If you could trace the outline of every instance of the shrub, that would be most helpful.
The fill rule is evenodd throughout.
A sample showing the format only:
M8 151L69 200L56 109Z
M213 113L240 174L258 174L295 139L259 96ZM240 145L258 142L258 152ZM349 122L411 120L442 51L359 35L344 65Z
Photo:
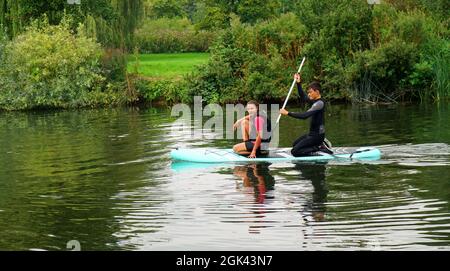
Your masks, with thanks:
M121 93L113 94L107 87L100 63L102 52L100 45L81 34L74 34L70 32L68 26L64 24L56 26L47 25L42 27L32 26L25 32L17 37L6 45L4 57L2 63L3 67L0 71L0 107L6 109L22 109L56 107L65 108L69 107L92 106L111 102L110 95L113 100L117 100Z
M134 84L140 98L140 100L146 103L151 103L157 101L162 101L168 104L172 104L180 102L187 103L192 102L191 98L188 94L184 82L180 81L158 80L160 81L149 80L137 77Z
M196 21L195 27L199 30L215 31L229 27L230 15L225 13L223 10L218 7L205 7L204 10L199 10L196 15L195 21Z
M434 90L429 90L435 86L440 89L439 93L445 93L444 89L448 76L443 76L442 70L446 59L444 55L448 30L443 23L429 16L422 10L405 8L400 11L394 7L386 4L378 5L370 11L365 3L352 1L336 1L335 6L331 9L330 2L326 1L319 3L304 1L301 5L308 5L317 9L300 11L307 16L301 18L307 27L321 26L315 29L309 29L309 39L305 45L302 53L308 56L308 63L303 77L308 81L313 79L321 80L326 98L352 98L360 101L364 100L392 102L401 98L438 98ZM425 90L431 95L422 95Z
M379 98L382 95L395 94L395 90L402 90L401 86L401 81L406 79L412 72L419 58L417 49L414 44L408 43L399 39L395 39L390 42L382 45L374 50L369 50L357 53L355 58L355 62L350 65L349 70L352 84L358 94L353 98L364 97L373 94Z
M150 8L150 12L149 13L150 17L159 18L165 17L169 18L180 17L185 15L182 5L180 1L172 0L155 0L152 4Z
M296 17L291 14L286 14L276 20L265 22L255 26L240 23L236 16L231 20L231 28L225 31L218 39L215 46L211 48L211 57L208 63L199 69L188 79L188 87L191 95L201 95L207 102L218 102L222 103L257 99L261 101L278 100L285 97L294 68L297 64L296 56L302 44L297 42L302 40L303 29Z
M124 81L126 72L127 62L127 57L125 53L120 49L116 49L108 48L105 49L101 59L101 63L102 71L103 75L110 81Z

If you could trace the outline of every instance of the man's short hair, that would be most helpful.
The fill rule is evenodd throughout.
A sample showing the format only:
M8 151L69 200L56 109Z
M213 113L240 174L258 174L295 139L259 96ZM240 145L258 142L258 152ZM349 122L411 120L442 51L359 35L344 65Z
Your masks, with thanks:
M314 81L310 83L308 87L308 89L311 88L315 90L320 92L321 90L321 86L319 82L318 81Z

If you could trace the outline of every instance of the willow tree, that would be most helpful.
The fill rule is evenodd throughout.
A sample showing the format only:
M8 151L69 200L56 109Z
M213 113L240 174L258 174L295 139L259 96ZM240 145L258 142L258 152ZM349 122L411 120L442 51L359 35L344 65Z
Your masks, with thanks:
M143 14L144 6L143 0L111 0L111 4L118 14L118 18L115 22L114 29L118 36L116 40L120 43L121 48L130 47L133 43L133 34L141 19Z
M136 28L144 13L144 5L143 0L102 0L98 1L88 0L81 0L80 8L84 14L84 24L86 32L89 36L94 37L106 47L111 47L125 49L130 49L133 45L133 35Z
M6 31L9 36L13 36L17 35L20 31L23 25L23 15L21 12L21 8L23 0L0 0L0 26Z
M45 14L50 24L58 24L65 15L73 16L74 22L74 27L81 22L85 25L86 31L89 35L94 37L106 47L127 48L132 47L133 34L135 29L143 15L144 5L143 0L80 0L80 5L71 4L66 0L0 0L0 27L6 29L9 36L13 37L18 35L32 20L42 18Z

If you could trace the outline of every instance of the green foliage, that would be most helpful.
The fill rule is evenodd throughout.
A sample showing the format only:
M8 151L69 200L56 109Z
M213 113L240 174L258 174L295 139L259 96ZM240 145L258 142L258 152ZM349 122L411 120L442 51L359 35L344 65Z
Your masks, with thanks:
M125 79L127 63L127 56L122 50L118 49L105 49L104 53L101 60L102 73L106 77L108 81L124 81Z
M136 46L144 53L156 53L179 52L203 52L207 51L217 34L209 31L196 31L190 21L186 18L176 18L172 19L164 18L154 20L146 20L136 32L135 37Z
M450 42L446 41L445 45L440 52L434 55L432 61L431 61L433 69L433 80L432 91L434 91L433 99L438 100L447 98L447 100L450 96Z
M199 14L195 17L199 18L197 19L196 28L200 30L209 30L209 31L213 30L224 29L229 26L229 24L230 16L227 14L221 9L217 7L205 7L205 9L204 10L200 10Z
M390 42L382 45L374 50L367 50L356 54L355 61L350 66L348 70L350 74L352 82L357 92L356 98L364 96L364 92L376 92L378 97L383 94L392 94L401 87L400 83L414 70L414 66L418 59L417 51L413 44L407 43L399 39L395 39Z
M15 0L2 0L0 3L0 25L5 28L9 37L13 37L19 34L33 19L39 18L45 13L50 22L52 23L58 20L62 17L64 8L64 0L52 1L37 1Z
M86 33L91 34L90 37L96 38L101 44L110 47L132 47L133 33L143 14L143 0L82 0L80 5L72 5L68 4L67 0L2 0L0 3L0 25L3 25L8 31L9 37L14 37L20 34L32 21L46 17L51 25L58 25L65 17L70 16L73 20L70 27L74 31L78 26L81 22L90 29L86 29Z
M423 9L428 13L438 17L440 19L448 19L450 16L450 5L448 0L432 0L434 1L426 0L385 0L385 2L394 7L400 11L411 11L419 9Z
M283 90L288 87L289 69L302 56L307 56L308 60L303 72L304 81L318 80L322 82L324 96L331 99L346 99L358 101L389 102L407 98L438 99L448 92L448 53L448 30L446 23L429 16L426 9L397 8L392 5L384 4L371 7L365 1L355 0L321 1L305 0L298 3L291 3L292 7L297 7L298 16L287 14L275 19L253 26L241 23L243 17L239 13L240 5L252 1L241 1L231 8L237 15L230 15L230 27L218 40L212 52L210 63L198 70L189 83L190 90L196 95L202 95L206 100L223 102L250 99L281 99L285 94ZM220 5L215 6L222 11L226 10ZM420 6L420 3L407 5ZM222 3L228 1L216 1Z
M256 23L257 21L271 19L269 18L273 18L277 15L275 12L279 7L279 1L253 0L243 0L239 2L237 9L237 13L240 17L241 21L245 23Z
M158 102L163 102L167 104L173 104L181 102L186 103L192 102L191 98L188 94L187 89L182 81L176 81L162 80L156 81L152 80L148 80L141 78L137 78L134 83L137 92L140 100L147 103Z
M41 27L33 26L6 45L4 58L1 65L3 67L0 71L0 108L7 109L22 109L56 107L69 107L92 106L100 104L118 103L124 97L119 93L114 92L111 84L107 85L100 64L100 59L102 52L100 45L81 34L75 34L71 33L67 24L62 24L57 26L49 26Z
M1 64L3 53L4 53L4 49L8 41L8 39L7 35L1 27L0 25L0 62Z
M193 97L194 96L202 96L205 101L212 102L222 102L228 100L240 100L240 95L242 88L242 78L244 75L244 63L253 56L252 52L246 49L233 48L217 47L212 52L213 56L208 64L199 68L198 73L188 79L188 87Z
M299 60L303 55L308 58L302 74L304 81L318 80L322 82L324 97L331 99L377 102L394 102L400 99L444 99L450 96L449 77L450 57L448 0L383 0L381 5L369 6L365 0L278 0L272 1L250 0L111 0L84 0L80 6L68 5L66 0L47 1L35 0L0 0L0 103L2 107L21 108L54 106L59 107L90 105L124 100L133 101L137 95L146 100L188 101L192 95L202 95L207 101L228 102L252 99L267 100L279 100L283 98ZM151 81L138 82L126 74L126 53L137 47L144 53L167 52L204 52L210 49L212 55L209 62L183 81L158 83ZM36 17L43 23L20 36ZM103 56L98 44L89 48L89 37L98 42L105 48ZM65 58L62 54L67 53L68 47L77 52ZM50 27L62 22L65 30L58 31L62 26ZM16 37L13 41L2 38L5 31L9 39ZM64 45L63 38L75 45ZM127 94L120 94L122 89L128 89ZM69 30L76 34L60 34Z
M423 97L424 86L434 87L437 76L431 73L435 66L435 56L449 42L443 37L448 36L448 30L443 23L434 19L422 10L406 8L399 10L395 6L384 4L369 8L365 1L312 1L306 0L301 2L300 18L307 28L309 41L305 44L303 54L308 55L308 63L303 77L307 80L321 80L326 98L343 98L358 101L392 102L401 98Z
M296 11L299 18L301 18L302 22L307 29L309 34L317 33L324 28L324 24L328 18L327 19L328 14L332 11L341 0L337 1L324 1L304 0L299 3Z
M302 33L302 28L297 18L291 14L287 14L274 21L268 21L256 26L252 26L240 23L236 16L231 22L231 28L225 31L219 38L216 44L211 50L212 55L209 62L197 70L188 80L188 87L192 96L201 95L206 101L223 103L253 99L264 100L278 100L285 96L288 86L292 67L297 65L294 55L298 54Z
M167 18L182 17L186 15L186 14L183 9L182 3L180 1L172 0L156 0L151 4L150 11L148 15L151 17L158 18L163 18L163 17Z

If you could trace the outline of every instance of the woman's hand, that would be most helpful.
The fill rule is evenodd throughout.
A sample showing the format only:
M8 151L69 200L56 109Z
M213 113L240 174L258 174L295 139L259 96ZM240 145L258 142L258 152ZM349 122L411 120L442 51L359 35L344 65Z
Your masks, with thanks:
M236 121L236 123L234 123L233 127L233 131L234 131L238 128L240 124L240 120Z
M253 150L250 155L249 154L248 158L256 158L256 154Z
M244 118L238 120L234 123L233 127L233 131L234 131L240 126L242 121L243 121Z
M297 73L294 75L294 79L295 79L297 83L301 83L301 77L299 73Z

